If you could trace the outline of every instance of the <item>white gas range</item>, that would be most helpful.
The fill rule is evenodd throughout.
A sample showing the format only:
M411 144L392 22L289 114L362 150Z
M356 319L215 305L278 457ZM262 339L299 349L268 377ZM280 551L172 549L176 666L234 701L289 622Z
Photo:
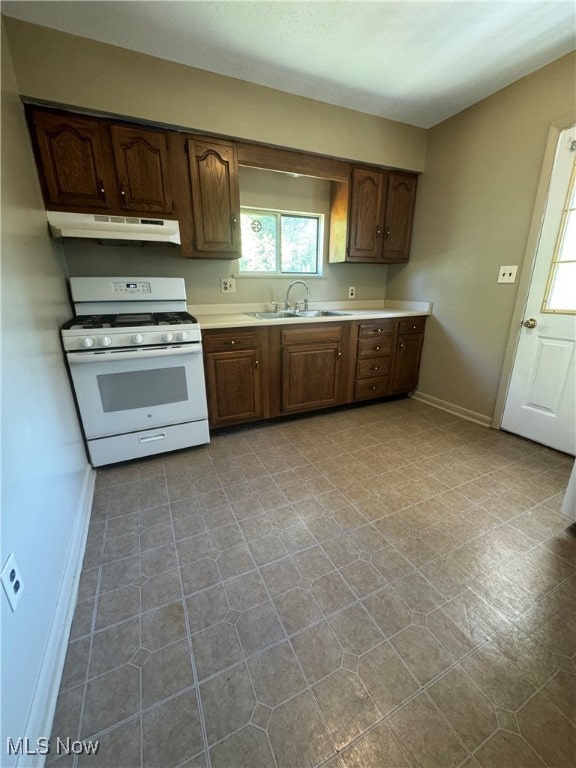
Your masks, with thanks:
M62 327L61 336L91 462L96 467L209 442L209 436L200 326L194 317L187 312L184 280L180 278L85 277L70 279L70 289L76 315Z

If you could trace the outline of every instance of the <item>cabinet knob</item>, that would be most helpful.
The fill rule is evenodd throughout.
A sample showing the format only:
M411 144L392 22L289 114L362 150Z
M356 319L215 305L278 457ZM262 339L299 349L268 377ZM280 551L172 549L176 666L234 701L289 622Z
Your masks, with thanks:
M386 227L385 236L386 240L390 235L390 231L389 227Z
M235 345L241 342L238 340L230 340L228 341L223 342L230 345Z
M400 349L404 349L404 344L402 340L400 343Z
M126 192L123 190L122 189L120 193L122 196L126 196Z
M342 355L341 348L338 348L337 352L337 356L339 359Z
M235 225L237 224L237 217L235 213L232 213L231 216L232 224Z
M380 225L377 225L376 232L376 234L378 237L381 236L382 232Z
M99 180L100 193L103 195L105 195L105 188L102 180Z
M375 371L379 370L379 366L374 366L371 370Z
M255 360L255 369L258 369L259 365L259 360Z
M382 348L380 346L376 346L375 349L377 351L378 351Z

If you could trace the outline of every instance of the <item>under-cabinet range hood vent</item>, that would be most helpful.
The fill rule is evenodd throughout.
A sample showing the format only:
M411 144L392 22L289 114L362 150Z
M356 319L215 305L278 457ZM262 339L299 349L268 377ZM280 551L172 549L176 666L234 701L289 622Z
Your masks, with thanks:
M85 214L66 212L46 211L51 235L54 239L73 238L91 239L111 244L162 243L175 246L181 243L178 221L153 218L128 217L99 214Z

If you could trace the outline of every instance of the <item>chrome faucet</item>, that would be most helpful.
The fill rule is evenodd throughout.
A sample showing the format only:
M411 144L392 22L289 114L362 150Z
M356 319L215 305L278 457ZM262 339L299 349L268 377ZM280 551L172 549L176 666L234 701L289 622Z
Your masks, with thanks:
M285 309L288 310L290 309L289 299L289 295L291 290L293 286L299 284L303 285L306 290L306 293L309 294L310 290L308 286L304 281L300 280L296 280L291 283L288 287L286 294L285 305ZM297 309L297 304L296 307Z

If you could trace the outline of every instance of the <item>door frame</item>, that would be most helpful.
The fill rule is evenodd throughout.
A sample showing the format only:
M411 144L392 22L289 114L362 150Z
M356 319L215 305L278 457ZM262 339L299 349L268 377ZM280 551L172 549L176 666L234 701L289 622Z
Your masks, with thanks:
M549 129L544 154L531 220L529 232L519 275L518 288L511 321L491 425L492 428L500 429L516 356L526 306L536 259L544 215L546 210L548 195L559 138L562 132L574 126L575 122L574 115L570 115L553 122Z

